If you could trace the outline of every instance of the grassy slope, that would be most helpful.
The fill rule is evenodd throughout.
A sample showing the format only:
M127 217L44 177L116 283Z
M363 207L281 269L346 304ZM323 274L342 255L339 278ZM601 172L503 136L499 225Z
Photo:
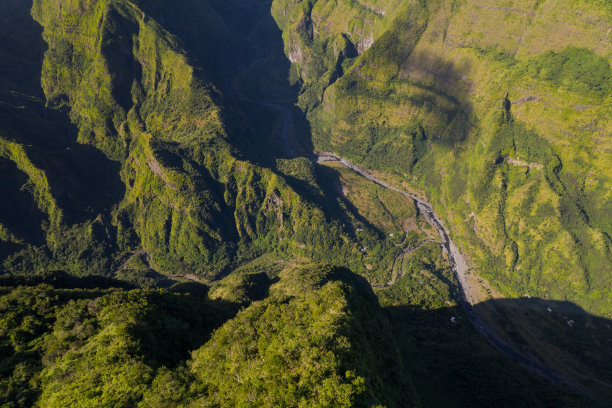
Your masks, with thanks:
M278 405L287 399L344 404L403 406L409 403L439 406L512 406L519 396L528 406L584 405L584 401L533 378L498 355L468 326L449 332L449 316L462 313L454 308L444 309L451 301L452 277L436 246L423 248L402 265L405 274L393 288L377 293L387 311L382 311L371 296L355 286L355 280L328 276L331 269L299 268L282 272L279 283L267 290L276 273L265 273L269 261L254 262L211 288L211 301L157 291L65 293L48 287L3 289L2 307L10 311L1 327L2 346L9 358L1 364L5 400L27 406L42 392L40 406L66 405L81 398L97 403L152 406L205 401L226 404L256 399L263 405ZM119 196L112 202L77 215L53 185L55 170L37 159L48 154L47 147L23 141L37 132L13 131L20 139L1 134L6 143L3 165L29 188L10 185L11 191L43 214L44 249L25 248L34 239L18 238L9 222L2 240L21 244L22 252L9 258L3 267L28 271L56 266L81 274L117 269L131 252L143 247L149 252L129 258L126 269L197 272L213 277L237 256L245 260L267 250L324 258L366 269L357 260L361 244L337 222L333 210L349 213L347 225L360 225L356 214L365 213L386 232L386 223L413 213L390 197L383 197L384 207L373 198L381 192L371 186L361 186L368 194L349 193L347 201L325 208L325 178L335 179L303 159L278 160L273 171L236 158L227 111L210 75L190 59L178 40L162 28L132 2L63 2L61 14L44 2L36 3L35 16L43 24L50 51L45 55L43 82L51 113L58 107L69 108L76 138L56 150L76 150L81 146L93 146L102 164L113 158L109 172L121 174ZM412 141L411 154L420 158L424 132L417 125L399 129L394 147L403 145L406 134ZM99 182L75 177L89 168L86 163L75 169L66 165L64 185L70 180L89 194L85 186ZM253 300L258 300L212 334L213 340L199 347L215 326ZM311 187L303 197L296 194L284 180ZM378 241L376 229L366 227L367 240ZM196 349L191 365L184 365L188 351ZM346 306L339 314L329 313L328 306ZM181 332L197 333L196 339L173 336ZM114 264L95 265L93 261L110 258ZM254 326L260 330L250 336L240 336ZM50 131L50 125L44 120L38 130ZM487 384L487 392L482 392L472 384ZM347 172L338 179L355 182ZM417 393L408 366L418 380ZM467 379L464 367L476 367ZM391 204L391 218L383 210ZM359 210L351 213L349 201ZM220 216L229 210L229 221Z
M438 1L422 3L406 1L401 4L412 11L399 14L380 36L322 96L322 103L310 113L315 149L331 149L374 168L391 171L425 190L479 272L509 296L529 294L551 298L572 300L591 311L607 315L612 312L609 293L612 265L610 250L610 137L610 60L609 33L611 10L607 2L516 1L504 2ZM344 27L316 20L314 41L346 32ZM511 102L510 115L501 106L507 91ZM517 160L536 164L533 168L517 165ZM318 1L313 9L322 8L325 2ZM290 27L281 20L280 27Z

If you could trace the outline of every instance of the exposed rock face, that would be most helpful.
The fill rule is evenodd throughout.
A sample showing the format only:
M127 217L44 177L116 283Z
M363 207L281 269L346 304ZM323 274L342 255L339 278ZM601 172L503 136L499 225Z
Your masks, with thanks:
M288 49L287 54L288 59L292 63L302 63L304 59L304 58L301 47L300 46L297 42L291 42Z
M357 47L356 47L359 54L361 54L365 51L371 47L374 42L374 38L373 34L369 34L369 35L362 39L357 42Z

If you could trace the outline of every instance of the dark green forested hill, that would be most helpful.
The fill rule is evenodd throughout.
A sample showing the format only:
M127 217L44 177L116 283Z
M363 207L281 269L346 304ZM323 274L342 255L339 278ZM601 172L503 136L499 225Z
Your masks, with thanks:
M263 406L268 407L317 407L530 406L584 406L588 402L531 375L501 357L468 328L444 329L450 311L422 313L407 308L394 310L381 307L366 281L347 270L327 266L294 265L277 272L238 271L241 279L224 280L211 294L200 284L177 284L166 290L130 289L110 280L71 277L62 273L47 274L36 278L10 277L0 278L0 391L0 402L7 407L123 406L156 407L202 406L209 407ZM217 296L222 288L230 293L248 293L240 302ZM461 370L471 378L462 380Z
M610 166L612 73L610 68L612 11L608 0L417 1L409 0L0 0L0 405L4 407L188 407L566 407L604 406L612 390L610 314L612 288ZM316 163L317 151L330 151L359 163L393 185L428 197L471 266L470 279L482 283L487 300L466 313L458 281L440 236L416 202L399 192L372 182L338 163ZM564 385L545 380L506 356L469 323L474 310L522 354L539 359L566 380Z

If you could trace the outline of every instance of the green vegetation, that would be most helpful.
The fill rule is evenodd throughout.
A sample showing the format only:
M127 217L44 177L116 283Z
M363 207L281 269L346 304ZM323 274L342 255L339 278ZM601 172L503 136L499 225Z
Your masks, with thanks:
M285 269L280 275L280 282L271 287L271 296L262 302L254 303L217 331L209 343L194 353L190 368L195 375L198 391L211 393L211 406L239 406L247 401L253 406L375 406L382 402L387 405L392 401L409 401L414 399L409 378L399 364L387 319L378 307L366 283L357 279L350 284L334 279L350 278L350 272L328 268L301 268Z
M610 141L612 80L609 43L605 39L611 10L605 1L561 0L466 1L366 0L179 0L171 3L159 0L37 0L0 4L0 240L0 405L8 407L123 406L406 407L591 406L597 403L536 377L495 351L471 325L457 303L458 289L447 258L435 241L439 238L410 199L373 183L336 163L315 164L305 153L328 149L382 174L376 175L408 191L424 191L476 272L507 297L529 295L574 301L593 315L612 314L612 199ZM586 388L606 397L610 391L593 383L609 380L609 347L601 342L593 347L555 315L537 330L544 339L563 332L563 339L533 341L501 326L511 340L577 356L566 365ZM576 320L592 339L607 336L606 321L580 311ZM531 314L526 324L538 325Z
M563 88L569 91L602 97L606 97L612 89L612 74L609 63L606 59L595 54L590 50L586 48L569 47L559 52L549 51L531 60L526 66L526 74L541 80L548 81L556 88Z
M246 308L211 334L211 330L236 311L234 304L226 301L205 299L195 293L173 293L180 288L168 291L114 289L59 289L46 284L3 288L1 297L2 319L0 339L8 357L3 360L3 394L0 401L7 406L72 406L76 404L103 406L164 406L173 405L235 406L247 403L258 406L373 406L381 402L413 400L409 379L398 364L399 358L385 355L395 348L388 323L367 285L347 271L325 267L294 267L282 271L279 282L270 288L271 296ZM191 359L187 361L188 351L196 349Z
M266 261L253 264L226 277L209 296L203 285L178 283L165 290L130 289L112 280L92 277L82 278L56 273L35 277L3 276L0 281L0 346L3 351L0 363L1 385L0 403L8 407L35 406L256 406L395 407L436 405L449 406L488 406L495 401L502 406L513 406L513 399L518 396L530 406L580 406L585 401L531 376L500 357L469 326L462 323L449 331L448 317L462 312L454 308L441 309L441 301L448 298L448 285L436 280L435 275L424 276L424 265L409 268L441 291L421 292L422 307L380 306L366 281L346 269L306 264L288 266L279 272ZM468 363L475 378L452 377ZM436 267L442 279L451 279L448 268L440 259ZM474 383L487 379L487 393L475 392ZM244 293L237 302L218 296L222 293ZM406 277L403 286L417 287L416 276ZM389 299L384 289L381 298ZM435 384L444 385L434 392ZM502 371L504 376L490 375Z
M492 0L478 1L397 2L403 6L392 8L390 2L329 2L320 0L311 8L307 26L313 34L307 43L295 40L300 27L292 13L273 14L283 32L286 54L300 74L304 90L300 102L311 124L314 150L331 151L371 169L384 172L393 183L423 190L475 272L488 280L501 296L513 298L527 295L574 302L595 315L612 317L612 264L610 215L612 211L611 138L612 53L607 39L610 16L609 2L515 0L501 4ZM305 67L323 65L330 59L321 53L318 43L345 34L354 45L367 43L369 47L355 47L359 55L350 59L351 65L323 91ZM395 285L378 295L400 305L406 297L417 303L424 293L444 294L441 288L410 284L400 278ZM374 10L362 24L342 24L332 16L340 12L346 16ZM575 372L592 375L591 369L584 366L567 375L588 387L594 386ZM555 345L555 330L544 332L544 344ZM288 10L296 3L276 0L277 10ZM540 352L550 346L539 344ZM404 271L396 266L396 276Z
M20 210L8 208L0 220L2 264L7 271L26 273L58 268L78 275L128 273L122 266L139 253L143 271L150 269L169 274L193 274L210 281L235 267L270 251L322 260L334 258L363 270L363 266L351 260L359 255L359 244L345 232L346 225L325 213L328 199L320 196L315 202L293 182L293 176L242 159L241 145L248 142L249 125L237 112L227 107L211 72L197 65L179 40L145 14L152 5L121 1L98 1L90 8L77 1L63 3L61 11L47 1L35 1L31 13L44 30L37 46L45 50L40 73L32 66L30 77L40 76L42 87L36 96L47 100L44 107L40 99L32 113L37 116L36 129L27 128L21 110L8 107L0 136L0 154L10 175L9 194L1 202L27 202ZM73 138L44 142L32 138L57 126ZM13 5L8 16L29 11L22 6ZM309 163L299 162L296 171L308 171ZM20 222L10 222L9 210L19 217ZM9 39L16 44L24 39L17 36ZM26 218L31 225L24 231ZM16 51L7 45L8 54ZM18 74L9 70L7 77Z

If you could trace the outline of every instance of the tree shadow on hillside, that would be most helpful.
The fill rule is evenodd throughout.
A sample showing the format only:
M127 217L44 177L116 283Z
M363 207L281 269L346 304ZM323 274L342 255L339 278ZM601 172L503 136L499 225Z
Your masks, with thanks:
M34 275L0 275L0 286L6 287L17 286L26 286L49 285L56 289L100 289L102 291L110 288L121 289L135 289L136 287L127 282L104 276L93 276L78 277L62 271L48 271Z
M493 326L500 335L520 352L526 355L534 355L541 361L567 376L576 384L596 396L605 396L612 399L612 320L590 314L575 304L565 301L554 301L537 298L518 298L516 299L499 299L491 300L475 305L474 310Z
M242 117L244 126L229 136L230 140L247 160L266 166L271 166L275 158L291 158L304 155L309 156L313 149L309 122L304 113L296 106L300 89L297 84L291 85L289 79L291 64L285 54L282 33L270 13L271 0L256 2L245 17L247 20L234 22L245 27L243 36L238 38L231 51L231 58L224 73L220 74L230 100L240 109L236 112L238 118Z
M289 158L312 152L309 124L303 112L295 106L300 89L290 84L288 78L291 65L284 52L282 33L270 14L272 0L212 0L204 2L191 0L179 0L177 5L172 7L159 3L139 4L143 11L162 23L166 29L180 37L185 47L200 65L213 73L219 86L223 88L224 121L227 125L229 141L235 148L235 154L242 158L267 167L273 166L275 158ZM286 108L291 110L290 137L294 152L288 152L278 135L286 117ZM204 24L189 24L194 20L207 22Z
M44 233L41 226L44 219L44 215L36 205L35 198L30 190L22 188L28 181L28 175L19 170L13 161L0 157L0 223L20 239L24 239L35 245L41 245L44 241ZM16 245L13 249L17 249L20 247Z
M435 134L431 135L434 142L453 144L464 141L468 134L473 128L473 107L470 101L470 96L472 85L469 81L467 75L471 68L470 64L464 61L459 63L425 51L414 51L402 64L400 77L408 81L415 86L416 92L407 98L415 106L426 111L428 114L436 116L446 124Z
M207 342L214 331L228 320L235 316L239 309L239 305L222 300L211 300L205 297L197 284L189 288L183 286L179 293L170 293L166 292L154 298L153 307L148 308L146 313L130 330L130 334L136 338L141 346L139 351L142 355L144 362L151 367L158 368L162 366L172 368L188 359L192 351L197 349Z

